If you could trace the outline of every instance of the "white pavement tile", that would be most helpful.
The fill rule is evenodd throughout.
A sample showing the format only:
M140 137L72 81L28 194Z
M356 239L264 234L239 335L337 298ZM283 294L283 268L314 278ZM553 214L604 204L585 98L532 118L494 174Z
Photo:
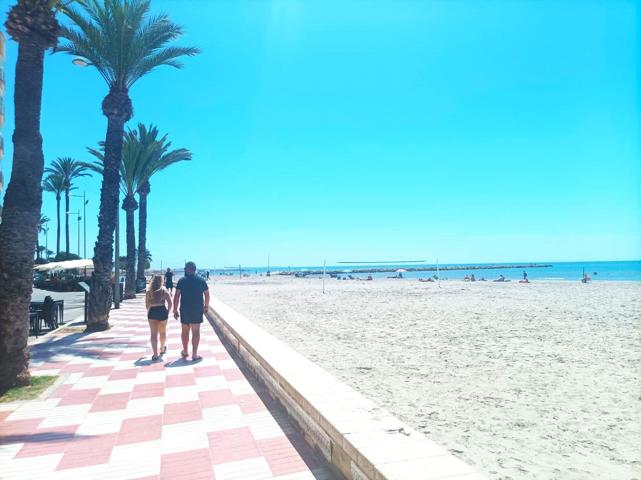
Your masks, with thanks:
M238 380L228 381L228 386L231 391L233 395L239 395L250 394L254 392L254 390L250 383L245 379L240 379Z
M144 398L129 400L126 409L118 412L125 418L133 418L163 414L164 410L164 401L163 397L152 397L150 398Z
M121 380L115 380L107 381L102 387L99 393L100 395L107 394L124 393L128 393L132 391L136 383L136 379L125 379Z
M62 457L61 453L58 454L44 455L33 457L26 457L12 460L11 462L3 463L0 478L9 480L31 480L39 478L43 478L52 479L51 475Z
M5 465L17 454L19 450L23 447L24 443L15 443L11 444L0 445L0 466ZM1 469L0 472L1 475Z
M219 366L221 370L225 370L238 369L238 365L237 364L233 359L228 359L230 360L224 360L218 361L218 366Z
M39 428L43 428L56 427L70 425L76 425L81 424L85 416L91 408L91 404L80 404L78 405L72 405L57 407L51 410L46 418L39 426Z
M68 375L64 382L64 384L74 384L83 376L83 372L75 372Z
M191 401L198 401L199 399L198 391L196 386L183 386L177 387L165 388L164 393L164 403L167 404L179 403Z
M21 405L6 418L6 420L20 420L46 417L53 408L59 403L60 399L47 399L49 400L26 402Z
M164 425L162 428L160 453L163 454L180 452L205 448L209 448L209 442L205 430L203 421L195 421L193 422L187 422L168 425Z
M159 371L141 372L137 375L136 380L137 384L162 383L165 381L166 372L163 370Z
M96 465L60 470L53 472L50 475L46 476L46 480L61 480L84 479L100 479L104 478L103 475L107 467L107 464Z
M286 418L282 418L278 413L280 423L284 425L283 429L274 418L275 413L271 411L264 411L245 415L245 418L250 429L255 439L262 439L276 437L295 432L288 422Z
M72 390L90 389L101 388L108 381L108 376L89 376L87 377L82 377L75 381L71 389Z
M214 465L214 472L216 480L270 480L274 478L265 457L259 457L245 460Z
M196 387L199 392L228 389L228 383L224 376L208 376L204 377L198 377L195 379Z
M244 427L248 424L239 405L229 405L218 407L202 409L203 417L205 424L206 432L211 432Z
M37 374L40 376L45 376L47 375L52 376L59 375L61 369L44 369L42 370L38 370Z
M80 426L76 432L77 435L99 435L119 432L123 421L122 411L108 411L104 412L95 412L86 414Z
M139 478L158 475L160 474L161 457L160 455L161 445L161 440L145 442L116 446L113 450L105 473L100 478L106 480L119 480L127 478Z

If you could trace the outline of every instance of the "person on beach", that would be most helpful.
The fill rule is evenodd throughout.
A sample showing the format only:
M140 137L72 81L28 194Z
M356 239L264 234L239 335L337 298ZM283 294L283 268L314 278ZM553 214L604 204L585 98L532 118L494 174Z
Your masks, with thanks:
M153 354L152 361L158 361L162 355L166 352L166 325L169 311L172 307L172 301L171 296L167 289L163 286L163 277L160 275L153 275L151 279L146 293L145 300L147 311L147 316L150 329L150 338ZM160 336L160 356L158 348L158 336Z
M203 321L203 314L208 310L210 298L208 287L206 282L203 278L196 275L197 269L195 263L190 261L185 264L185 276L178 281L174 298L174 303L173 314L176 319L180 318L182 330L181 337L183 348L180 355L184 358L188 357L188 348L190 332L192 340L192 361L197 361L201 359L197 352L200 338L200 325Z
M206 280L209 281L210 277L210 273L208 269L206 272Z
M173 273L170 268L167 268L165 275L165 285L168 290L172 293L173 293Z

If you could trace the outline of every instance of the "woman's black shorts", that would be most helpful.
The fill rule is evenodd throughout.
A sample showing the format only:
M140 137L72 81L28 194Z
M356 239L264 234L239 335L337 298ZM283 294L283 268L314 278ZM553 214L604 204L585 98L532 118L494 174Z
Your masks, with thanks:
M152 306L148 312L148 319L155 320L164 321L168 319L168 309L164 306Z

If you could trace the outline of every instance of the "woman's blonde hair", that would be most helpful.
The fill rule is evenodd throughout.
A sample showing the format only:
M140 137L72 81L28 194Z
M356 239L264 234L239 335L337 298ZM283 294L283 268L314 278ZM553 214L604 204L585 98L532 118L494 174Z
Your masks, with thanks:
M164 301L163 281L163 277L160 275L153 275L151 279L146 293L148 302L150 304L156 304L160 303Z

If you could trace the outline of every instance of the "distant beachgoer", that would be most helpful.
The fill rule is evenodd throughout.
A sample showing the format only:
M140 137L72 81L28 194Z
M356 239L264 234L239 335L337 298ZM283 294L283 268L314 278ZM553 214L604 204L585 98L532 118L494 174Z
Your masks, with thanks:
M166 327L169 311L172 307L172 301L171 296L167 289L163 286L163 277L160 275L153 275L150 281L146 294L145 299L148 321L150 329L150 340L153 352L152 361L157 361L166 351ZM158 336L160 336L160 356L158 349Z
M526 271L523 271L523 280L527 281L528 280L528 276Z
M170 292L171 294L173 291L173 275L174 275L170 268L167 268L166 272L165 273L165 286Z
M470 279L469 275L466 275L463 280L464 281L470 281Z
M473 274L471 274L470 279L470 281L475 282L476 280L475 275Z
M582 283L587 283L592 280L588 273L584 272L583 274Z
M210 278L210 273L208 269L206 272L206 278L208 282Z
M209 307L210 296L207 284L203 278L196 275L196 266L194 262L187 262L185 265L185 276L179 280L176 286L176 293L174 299L174 303L173 314L176 319L180 318L182 328L181 337L183 348L180 355L184 358L188 357L188 347L190 332L192 339L192 360L197 361L201 359L197 352L200 338L200 325L203 321L203 315Z
M505 277L501 274L498 279L494 280L494 282L505 282Z

